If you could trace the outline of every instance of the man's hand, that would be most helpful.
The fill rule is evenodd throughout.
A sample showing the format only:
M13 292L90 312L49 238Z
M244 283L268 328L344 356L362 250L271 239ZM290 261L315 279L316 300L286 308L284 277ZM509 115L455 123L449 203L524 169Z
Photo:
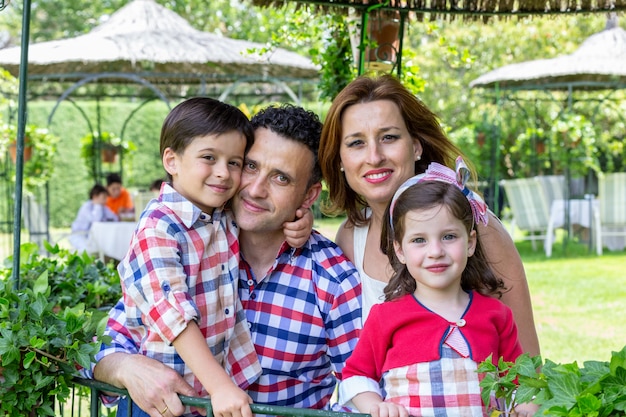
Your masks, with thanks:
M198 396L195 391L177 372L158 361L139 354L129 354L120 352L109 355L100 360L94 370L94 378L121 388L127 389L132 399L138 406L152 417L173 416L180 416L186 411L177 394L188 396ZM206 415L206 410L198 410L201 414Z

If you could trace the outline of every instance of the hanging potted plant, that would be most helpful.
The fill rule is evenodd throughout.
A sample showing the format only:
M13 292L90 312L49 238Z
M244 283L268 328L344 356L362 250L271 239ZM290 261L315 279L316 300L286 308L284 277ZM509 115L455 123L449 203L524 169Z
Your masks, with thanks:
M364 71L373 72L388 72L395 67L400 44L400 15L398 11L372 10L368 16L366 31L363 37L364 45L360 45L362 26L361 15L355 15L350 18L352 29L350 33L355 64L358 66L361 48L364 50Z
M136 148L132 142L123 140L113 132L105 131L100 132L95 131L87 134L81 140L81 155L90 168L94 158L98 154L103 163L111 164L117 162L118 158L120 154L126 154Z
M47 129L31 124L25 126L24 139L24 161L23 184L27 190L32 191L46 184L51 177L54 167L54 158L56 154L56 148L60 138L50 133ZM17 157L16 152L16 147L17 130L14 125L5 124L0 129L0 158L4 158L8 154L13 164L11 179L15 182L15 175L14 168Z

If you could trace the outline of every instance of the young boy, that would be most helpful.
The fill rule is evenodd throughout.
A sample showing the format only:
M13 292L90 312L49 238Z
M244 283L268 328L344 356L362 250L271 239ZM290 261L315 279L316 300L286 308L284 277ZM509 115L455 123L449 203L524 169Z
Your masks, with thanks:
M251 417L250 398L243 390L259 376L261 371L237 294L239 249L236 226L224 205L235 193L239 187L244 155L253 142L253 130L246 116L235 107L209 98L192 98L176 106L165 119L161 132L160 149L163 165L168 175L168 183L163 185L159 198L151 202L142 214L128 253L118 268L121 277L128 328L141 339L141 350L146 356L157 359L178 371L196 390L200 396L210 395L215 416L230 414ZM168 405L164 402L157 411L162 415L167 415Z

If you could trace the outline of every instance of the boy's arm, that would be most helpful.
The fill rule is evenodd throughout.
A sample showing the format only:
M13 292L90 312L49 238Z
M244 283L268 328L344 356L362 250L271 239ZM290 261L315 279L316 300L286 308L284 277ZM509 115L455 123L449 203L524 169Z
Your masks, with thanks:
M296 212L296 219L292 222L287 222L283 223L283 228L285 239L290 246L294 248L298 248L304 245L308 240L313 229L314 219L312 211L309 209L300 207Z
M173 345L180 356L205 388L211 397L212 406L215 417L253 417L249 405L252 401L249 396L234 383L214 357L195 321L191 321L174 341Z

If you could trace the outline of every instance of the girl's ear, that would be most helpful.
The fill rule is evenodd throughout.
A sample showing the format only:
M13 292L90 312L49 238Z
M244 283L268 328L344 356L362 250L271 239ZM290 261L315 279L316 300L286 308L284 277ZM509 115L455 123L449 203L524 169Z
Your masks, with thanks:
M476 230L473 229L470 233L468 239L468 249L467 253L468 257L472 257L474 253L476 248L477 240Z
M398 259L402 264L406 264L406 262L404 256L402 247L400 242L396 241L394 241L394 249L396 256Z

